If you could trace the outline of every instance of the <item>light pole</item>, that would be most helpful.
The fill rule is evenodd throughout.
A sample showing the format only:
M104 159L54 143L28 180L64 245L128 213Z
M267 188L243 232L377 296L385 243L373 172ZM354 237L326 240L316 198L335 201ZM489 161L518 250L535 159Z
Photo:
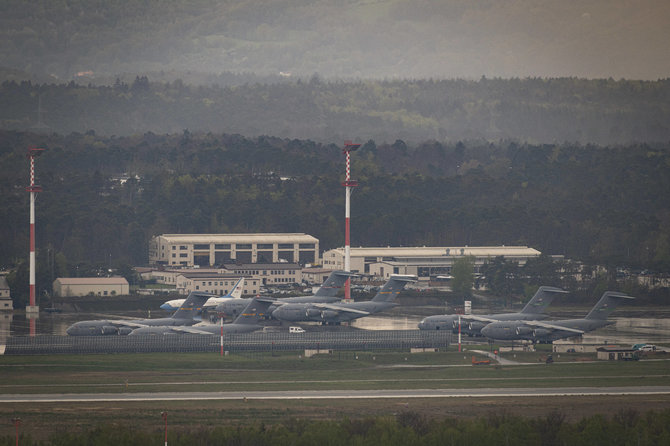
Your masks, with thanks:
M165 442L164 441L165 446L169 445L168 444L167 437L167 415L168 415L167 411L163 411L162 413L161 411L161 415L164 420L165 424L163 425L165 426L164 430Z
M220 356L224 356L224 341L223 343L224 335L223 318L224 314L223 313L219 313L220 331Z
M345 249L344 270L348 272L351 270L350 263L350 199L352 188L358 186L357 181L351 180L350 171L350 160L351 152L357 150L360 146L360 144L354 144L350 141L345 141L343 152L346 158L345 182L341 183L345 188L346 195L345 196ZM350 278L347 278L345 285L345 300L349 301L350 297Z
M19 442L19 427L22 422L21 418L17 418L19 417L15 418L11 418L13 419L11 420L15 427L16 437L16 446L18 446Z

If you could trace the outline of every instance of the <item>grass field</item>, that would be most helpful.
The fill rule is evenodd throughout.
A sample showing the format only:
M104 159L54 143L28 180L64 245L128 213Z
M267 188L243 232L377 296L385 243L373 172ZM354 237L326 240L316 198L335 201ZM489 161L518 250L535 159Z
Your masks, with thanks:
M554 354L555 364L539 362L544 353L506 353L504 357L526 364L499 366L471 366L471 352L410 353L342 352L305 358L296 352L292 354L263 353L223 356L212 354L152 354L0 356L0 394L32 393L135 392L261 390L480 388L504 387L623 386L670 385L670 366L663 356L635 362L595 362L595 354ZM0 424L0 435L11 435L14 429L9 420L17 416L23 419L23 427L39 438L64 429L77 430L110 423L160 429L162 421L160 411L169 410L172 429L186 430L225 423L280 422L289 418L332 418L392 415L402 410L412 410L430 417L454 416L467 417L501 412L533 416L559 411L574 419L597 413L609 415L626 408L642 411L665 408L670 405L669 396L627 396L623 397L448 398L434 399L257 401L189 401L113 403L75 403L5 404L0 407L0 415L8 422Z

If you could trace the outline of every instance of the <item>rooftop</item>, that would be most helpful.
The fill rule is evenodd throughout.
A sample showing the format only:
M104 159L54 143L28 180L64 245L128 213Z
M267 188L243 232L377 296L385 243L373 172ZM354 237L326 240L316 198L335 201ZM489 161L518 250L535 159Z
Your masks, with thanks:
M541 255L540 251L526 246L501 246L489 246L471 247L467 246L459 247L351 247L351 256L388 257L404 258L411 257L435 257L442 256L446 257L473 256L477 257L516 256L530 257ZM344 255L344 247L332 250Z
M123 277L84 277L80 278L58 278L55 280L59 281L63 285L128 285L127 280Z
M157 236L164 238L166 241L176 243L209 243L213 242L228 243L237 242L241 240L247 241L252 243L257 242L293 242L318 243L318 239L310 235L303 233L237 233L235 234L164 234Z

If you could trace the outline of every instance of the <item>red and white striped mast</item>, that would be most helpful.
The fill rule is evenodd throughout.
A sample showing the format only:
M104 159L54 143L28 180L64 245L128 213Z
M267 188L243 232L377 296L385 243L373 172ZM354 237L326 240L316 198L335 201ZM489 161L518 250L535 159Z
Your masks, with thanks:
M346 193L345 210L345 260L344 271L351 272L350 257L350 198L352 188L358 186L357 181L351 180L350 173L350 156L351 152L357 150L360 146L360 144L354 144L350 141L345 141L343 152L346 157L346 173L345 180L342 184L345 188ZM345 298L346 300L350 299L350 279L349 277L345 283Z
M26 313L38 312L40 307L36 306L35 293L35 194L38 192L42 192L42 187L35 185L35 170L34 168L35 158L41 155L44 149L36 148L29 148L27 156L30 160L30 186L25 188L30 194L30 253L29 262L30 266L29 291L29 305L26 309Z

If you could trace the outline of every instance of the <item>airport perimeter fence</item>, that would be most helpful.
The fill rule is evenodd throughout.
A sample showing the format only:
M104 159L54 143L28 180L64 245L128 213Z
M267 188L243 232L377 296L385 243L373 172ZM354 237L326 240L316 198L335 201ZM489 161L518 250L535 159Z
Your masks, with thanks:
M442 331L395 330L377 331L328 332L300 333L259 332L246 334L228 334L223 336L223 349L228 352L260 352L314 350L349 350L360 351L399 350L406 351L414 348L435 349L446 349L450 341L450 333ZM221 348L221 337L212 335L181 334L157 336L24 336L8 338L5 348L5 355L52 354L138 353L161 352L219 352Z

